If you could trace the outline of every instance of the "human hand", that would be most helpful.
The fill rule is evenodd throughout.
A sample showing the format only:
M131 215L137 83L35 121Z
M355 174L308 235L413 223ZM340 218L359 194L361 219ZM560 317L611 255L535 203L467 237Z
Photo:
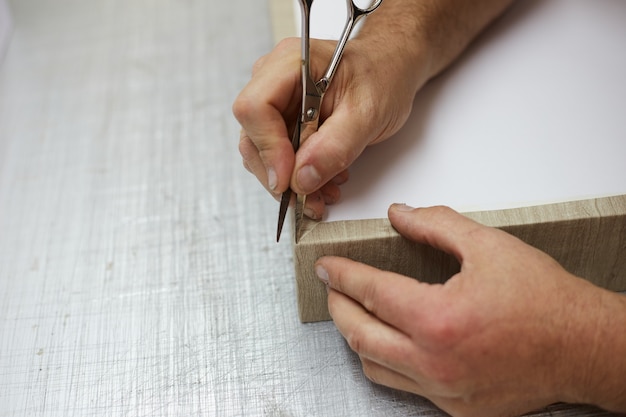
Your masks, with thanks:
M339 186L348 179L347 169L367 145L386 139L398 130L408 117L417 88L425 79L415 65L410 63L408 53L397 53L394 49L376 42L360 42L357 38L348 42L341 62L322 104L319 129L303 143L295 155L291 143L290 134L300 110L301 93L300 70L300 40L293 38L283 41L269 54L258 60L254 66L251 80L240 93L233 105L233 113L242 126L239 148L245 168L252 172L270 193L276 198L290 186L296 193L309 195L306 201L305 214L314 219L322 218L326 204L332 204L340 198ZM311 40L311 70L315 79L320 78L329 62L336 43L331 41Z
M616 328L623 328L626 309L623 297L598 288L566 271L552 258L503 231L483 226L447 208L413 209L393 205L388 212L391 223L405 237L434 247L455 256L461 264L461 270L444 284L432 285L342 258L332 257L321 258L316 265L317 275L329 285L328 306L337 327L352 349L359 354L366 375L374 382L425 396L451 415L499 416L520 414L555 402L585 402L617 409L624 406L624 351L626 338L614 335Z

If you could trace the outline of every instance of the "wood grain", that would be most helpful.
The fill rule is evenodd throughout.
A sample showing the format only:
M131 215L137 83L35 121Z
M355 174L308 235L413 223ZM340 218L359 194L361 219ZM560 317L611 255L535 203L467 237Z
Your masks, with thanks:
M626 291L626 195L512 209L464 213L469 217L483 224L501 229L552 256L569 271L602 287L616 291ZM459 265L452 257L426 246L409 241L398 234L386 219L373 219L333 222L317 222L307 219L300 241L294 245L299 313L301 321L306 322L330 319L327 308L325 288L314 275L314 262L322 256L330 255L347 257L382 269L399 273L427 282L443 282L459 270Z

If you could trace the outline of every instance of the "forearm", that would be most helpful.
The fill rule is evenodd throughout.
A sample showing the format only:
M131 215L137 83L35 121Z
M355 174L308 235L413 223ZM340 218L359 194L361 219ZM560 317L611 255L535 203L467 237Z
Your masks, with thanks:
M413 74L417 89L424 83L447 67L489 23L501 14L514 0L384 0L380 8L366 19L360 32L358 38L404 56L406 64L421 70Z

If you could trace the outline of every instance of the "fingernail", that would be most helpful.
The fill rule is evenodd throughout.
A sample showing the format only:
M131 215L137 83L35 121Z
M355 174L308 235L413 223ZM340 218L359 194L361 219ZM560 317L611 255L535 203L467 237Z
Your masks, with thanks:
M277 175L274 169L270 167L267 171L268 185L270 189L270 190L275 191L278 182Z
M315 220L319 220L319 217L316 212L309 208L304 208L304 210L303 212L305 216L311 219Z
M329 277L328 273L325 268L320 265L315 265L315 270L316 274L321 281L328 285L329 281Z
M306 165L299 170L297 176L297 180L298 184L304 193L309 193L313 191L318 187L321 182L321 177L316 169L311 165Z
M414 210L414 207L409 206L403 203L398 204L398 203L394 204L393 203L393 208L396 210L403 212L408 212Z

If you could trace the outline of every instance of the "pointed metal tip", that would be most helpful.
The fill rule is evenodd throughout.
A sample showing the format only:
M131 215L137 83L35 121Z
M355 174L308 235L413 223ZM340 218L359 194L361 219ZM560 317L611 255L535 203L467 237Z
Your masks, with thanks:
M276 241L278 243L280 239L282 230L282 223L279 223L277 230Z
M278 243L280 239L281 234L285 220L286 215L289 205L291 198L292 193L291 189L287 189L282 195L280 204L278 221L277 232L277 238L276 242Z

